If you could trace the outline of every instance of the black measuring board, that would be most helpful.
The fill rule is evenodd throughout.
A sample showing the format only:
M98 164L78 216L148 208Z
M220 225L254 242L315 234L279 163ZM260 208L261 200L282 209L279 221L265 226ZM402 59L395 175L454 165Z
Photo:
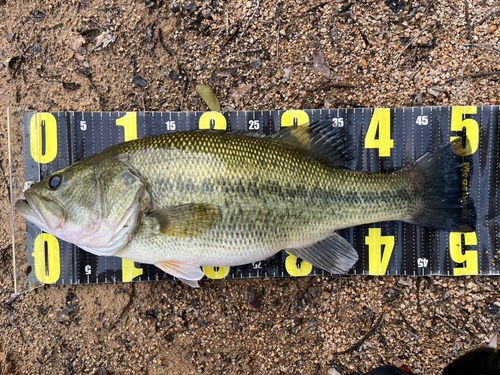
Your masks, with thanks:
M462 188L463 196L469 196L474 200L477 210L476 232L467 233L438 231L397 221L358 226L337 231L358 250L359 260L350 274L380 275L500 275L500 207L500 131L499 106L466 107L375 108L353 109L216 112L73 112L24 114L24 139L25 181L38 181L52 173L117 143L156 134L199 129L242 130L269 134L287 126L295 126L318 120L330 119L332 127L345 127L354 141L356 157L346 166L351 169L371 173L387 173L412 163L426 152L448 143L465 132L471 144L471 155L464 156ZM29 276L30 282L65 284L162 280L173 278L154 266L111 257L98 257L45 233L29 222L27 226L28 262L34 270ZM283 251L269 259L247 265L231 267L203 267L207 278L283 277L329 274Z

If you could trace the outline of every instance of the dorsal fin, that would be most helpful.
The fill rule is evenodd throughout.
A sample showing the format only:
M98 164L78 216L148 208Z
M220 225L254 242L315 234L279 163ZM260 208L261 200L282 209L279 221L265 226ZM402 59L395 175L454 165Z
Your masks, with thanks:
M268 138L294 146L308 151L321 156L336 165L341 165L355 158L354 145L346 127L333 127L331 119L326 119L295 127L282 128L279 132L269 135Z

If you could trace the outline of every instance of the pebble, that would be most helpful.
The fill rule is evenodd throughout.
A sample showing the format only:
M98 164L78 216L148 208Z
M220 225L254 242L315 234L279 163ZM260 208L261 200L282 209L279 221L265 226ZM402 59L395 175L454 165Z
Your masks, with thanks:
M140 76L134 76L133 81L134 84L141 88L147 88L149 85L148 81L143 78Z

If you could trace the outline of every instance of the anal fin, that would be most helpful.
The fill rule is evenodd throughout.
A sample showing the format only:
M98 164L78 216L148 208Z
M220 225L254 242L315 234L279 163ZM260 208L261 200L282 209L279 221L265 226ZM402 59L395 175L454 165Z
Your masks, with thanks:
M177 278L186 284L192 287L199 287L198 282L202 277L203 279L204 274L199 265L193 262L185 261L165 261L155 263L154 265L159 268L163 271Z
M336 233L335 233L330 237L318 242L311 246L299 249L286 249L291 253L318 268L323 269L333 274L345 274L354 266L358 259L358 255L356 251L348 241Z

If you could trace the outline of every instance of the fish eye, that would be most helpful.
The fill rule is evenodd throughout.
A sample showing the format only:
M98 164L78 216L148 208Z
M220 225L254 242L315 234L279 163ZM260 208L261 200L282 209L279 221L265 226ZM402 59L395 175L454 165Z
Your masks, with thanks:
M48 182L49 188L52 190L57 190L61 185L62 181L62 177L58 175L55 175L51 177Z

